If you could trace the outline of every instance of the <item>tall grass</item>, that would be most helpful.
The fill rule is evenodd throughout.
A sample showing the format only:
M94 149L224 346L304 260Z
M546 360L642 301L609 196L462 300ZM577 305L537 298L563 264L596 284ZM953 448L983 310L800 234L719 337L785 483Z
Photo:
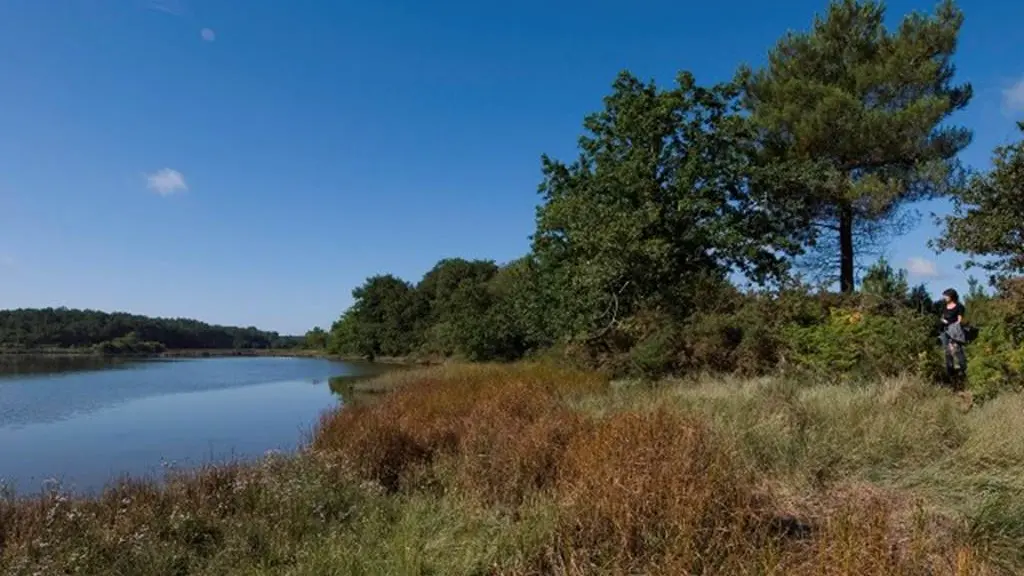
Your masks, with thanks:
M470 574L988 575L1024 573L1024 399L1009 394L972 410L955 397L911 380L891 380L868 386L828 385L773 378L754 380L703 379L646 385L613 385L591 374L537 365L445 367L383 375L371 386L396 390L374 402L325 414L306 449L300 455L205 469L172 477L165 487L127 480L94 499L70 498L55 491L37 498L0 500L0 572L14 574Z

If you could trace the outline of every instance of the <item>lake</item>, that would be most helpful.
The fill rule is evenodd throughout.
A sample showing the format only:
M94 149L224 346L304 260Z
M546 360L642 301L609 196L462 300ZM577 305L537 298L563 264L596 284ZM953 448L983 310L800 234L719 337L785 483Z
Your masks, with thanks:
M0 481L23 495L38 492L49 479L57 479L66 490L93 493L121 475L161 477L168 466L181 467L262 455L271 450L294 450L313 428L322 412L338 405L340 398L328 385L331 378L366 375L371 367L321 359L274 357L246 357L134 361L92 358L0 359Z

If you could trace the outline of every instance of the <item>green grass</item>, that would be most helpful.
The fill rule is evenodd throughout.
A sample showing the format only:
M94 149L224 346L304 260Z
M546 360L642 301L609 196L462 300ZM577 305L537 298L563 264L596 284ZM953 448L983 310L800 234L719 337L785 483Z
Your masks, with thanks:
M607 382L594 375L533 365L448 367L387 373L361 386L366 393L395 392L325 417L303 454L201 470L172 477L165 487L130 481L89 500L58 494L0 502L0 574L244 574L248 575L395 574L672 574L829 575L1024 574L1024 396L1009 393L971 408L961 398L911 379L894 379L867 385L825 385L806 380L705 378L656 383ZM779 525L797 526L802 533L780 532Z

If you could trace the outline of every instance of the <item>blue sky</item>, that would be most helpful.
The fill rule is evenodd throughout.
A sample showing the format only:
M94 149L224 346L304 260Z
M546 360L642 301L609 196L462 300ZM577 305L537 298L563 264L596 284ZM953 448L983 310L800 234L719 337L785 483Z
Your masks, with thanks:
M541 153L570 158L585 114L597 108L621 68L664 83L686 68L704 83L728 79L740 62L759 64L774 41L788 29L805 29L824 0L703 2L582 0L495 2L216 0L4 0L0 10L0 239L0 308L61 305L185 317L299 333L316 324L328 326L350 302L350 290L369 275L388 271L415 281L440 258L456 256L509 260L525 253L532 230ZM969 109L954 119L977 131L965 161L984 167L992 147L1015 136L1012 119L1024 114L1024 44L1019 40L1024 3L1007 0L962 1L967 18L957 59L961 79L972 81L977 95ZM916 230L891 244L890 259L936 289L964 284L956 255L935 256L925 245L936 232L926 217ZM888 3L891 20L912 9L930 10L934 2L901 0ZM946 209L942 202L920 207L926 213Z

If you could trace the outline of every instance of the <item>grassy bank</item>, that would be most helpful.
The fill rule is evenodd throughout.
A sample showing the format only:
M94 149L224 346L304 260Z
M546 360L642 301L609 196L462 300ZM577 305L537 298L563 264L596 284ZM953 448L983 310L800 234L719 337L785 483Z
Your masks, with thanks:
M72 499L57 493L0 503L0 572L7 574L632 574L818 574L833 575L1019 574L1024 565L1024 397L1009 394L970 410L958 398L911 380L889 380L869 386L821 386L794 380L691 380L648 385L604 381L593 375L535 366L470 366L394 372L375 380L372 389L398 388L382 399L325 415L302 455L269 457L259 463L216 467L174 476L165 488L127 480L94 499Z

